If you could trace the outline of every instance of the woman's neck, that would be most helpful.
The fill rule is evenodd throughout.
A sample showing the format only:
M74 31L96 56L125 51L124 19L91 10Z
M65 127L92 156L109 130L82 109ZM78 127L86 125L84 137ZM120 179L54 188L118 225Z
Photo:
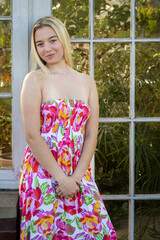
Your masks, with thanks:
M69 68L70 67L66 64L65 60L63 60L55 64L47 65L48 69L49 69L51 74L62 74L63 73L64 74L68 72Z

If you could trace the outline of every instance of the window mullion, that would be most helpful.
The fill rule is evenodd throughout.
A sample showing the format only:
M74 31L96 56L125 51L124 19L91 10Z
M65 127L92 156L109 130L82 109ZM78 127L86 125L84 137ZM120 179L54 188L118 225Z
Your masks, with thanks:
M129 227L128 231L130 240L134 240L134 197L135 191L134 186L134 180L135 152L135 125L134 121L135 117L135 40L135 0L131 0L131 39L132 41L131 45L130 62L130 115L131 121L130 125L129 150L129 177L129 191L131 198L129 202Z
M13 172L15 183L13 187L10 186L10 182L8 182L9 187L6 188L18 188L18 178L20 165L24 149L24 134L21 116L20 101L20 93L23 79L28 70L28 13L28 1L23 2L20 0L14 0L12 4L12 17L13 15L12 23L13 21L12 30L12 96L13 94L12 103L12 135L13 157Z
M12 93L0 93L0 98L12 98Z
M89 0L89 25L90 25L89 29L90 33L89 32L90 38L89 37L90 48L90 74L94 79L94 47L93 43L94 35L94 0Z

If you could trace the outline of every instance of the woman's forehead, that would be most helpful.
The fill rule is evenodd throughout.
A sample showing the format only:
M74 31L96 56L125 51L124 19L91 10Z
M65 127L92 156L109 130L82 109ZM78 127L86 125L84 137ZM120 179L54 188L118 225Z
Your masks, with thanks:
M57 37L57 35L53 28L49 26L44 26L40 28L38 28L35 32L35 41L44 39L48 39L52 37Z

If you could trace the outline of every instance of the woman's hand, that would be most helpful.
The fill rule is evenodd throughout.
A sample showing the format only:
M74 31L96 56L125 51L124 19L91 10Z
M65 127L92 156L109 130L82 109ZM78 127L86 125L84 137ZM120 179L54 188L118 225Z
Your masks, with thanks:
M71 176L67 176L62 180L64 181L58 182L58 186L56 190L56 194L57 192L58 196L65 197L67 199L71 198L80 191L79 185L80 187L81 183L82 182L75 180L77 179L73 179L75 178Z

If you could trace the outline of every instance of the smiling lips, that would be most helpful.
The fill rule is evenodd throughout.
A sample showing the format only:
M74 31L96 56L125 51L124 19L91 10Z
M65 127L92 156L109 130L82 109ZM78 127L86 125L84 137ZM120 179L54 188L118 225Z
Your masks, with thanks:
M50 58L56 54L54 52L53 54L49 54L45 57Z

